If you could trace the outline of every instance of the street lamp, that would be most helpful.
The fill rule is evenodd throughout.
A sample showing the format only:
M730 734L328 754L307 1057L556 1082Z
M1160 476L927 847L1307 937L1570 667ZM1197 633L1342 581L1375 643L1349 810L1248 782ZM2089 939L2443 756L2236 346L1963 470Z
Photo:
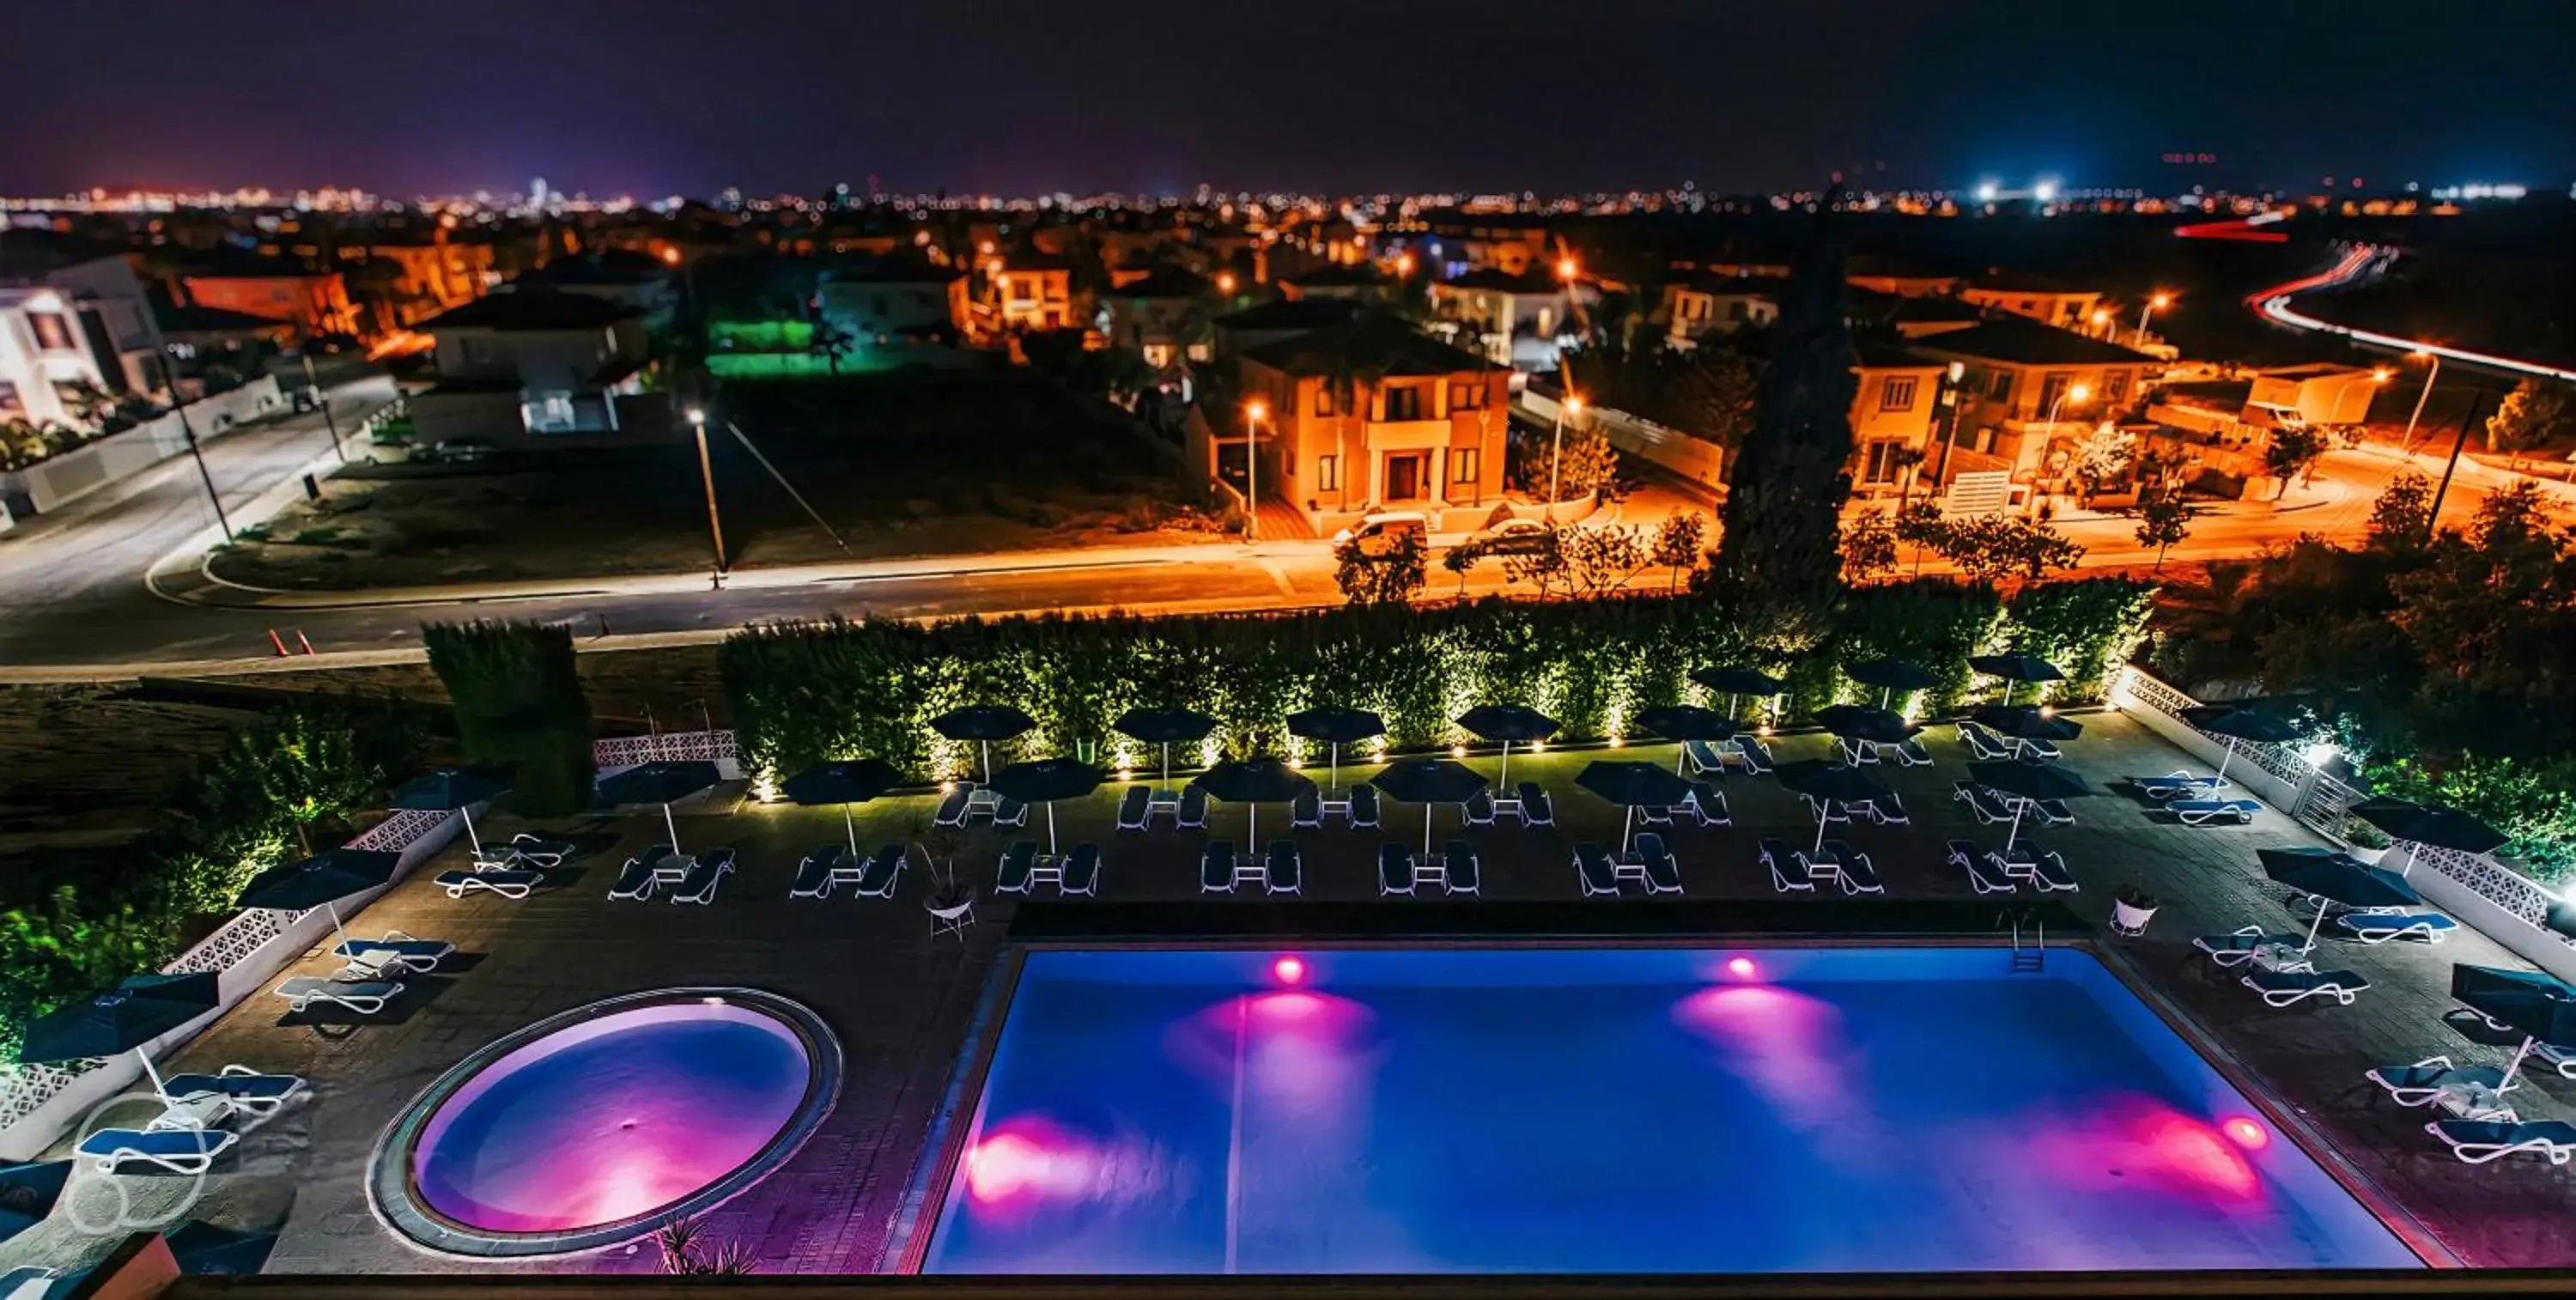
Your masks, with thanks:
M713 585L720 589L727 565L717 497L712 480L711 463L706 435L706 414L701 408L693 406L686 410L686 418L693 428L709 518L714 557Z
M1571 283L1578 277L1579 265L1573 257L1567 256L1559 259L1556 264L1556 275L1562 281Z
M1567 415L1581 416L1585 408L1585 401L1580 395L1569 392L1559 406L1555 422L1549 486L1548 516L1552 521L1554 508L1559 498L1559 473L1561 462L1563 432Z
M2172 300L2170 293L2158 292L2152 295L2143 307L2132 346L2142 349L2150 317L2157 311L2161 311L2170 306Z
M2051 405L2048 421L2050 435L2054 436L2060 413L2064 405L2071 400L2079 406L2085 403L2091 395L2089 387L2081 383L2076 383L2059 392Z
M1245 539L1248 544L1257 541L1257 457L1258 425L1268 414L1267 404L1257 399L1245 403L1242 409L1246 419L1247 465Z
M2442 357L2421 346L2407 354L2412 358L2430 361L2427 377L2412 411L2401 440L2400 455L2410 454L2417 427L2440 369Z
M1237 283L1236 276L1230 271L1220 272L1216 279L1216 285L1221 295L1231 297L1235 292Z

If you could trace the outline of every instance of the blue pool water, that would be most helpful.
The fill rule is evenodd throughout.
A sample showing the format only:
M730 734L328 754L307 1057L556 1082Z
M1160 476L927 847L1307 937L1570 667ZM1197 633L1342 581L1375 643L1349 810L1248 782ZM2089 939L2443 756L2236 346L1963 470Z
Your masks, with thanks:
M2045 974L2010 974L1996 949L1501 949L1397 951L1037 951L1027 956L924 1261L928 1272L1181 1273L1703 1272L2411 1267L2418 1259L2093 958L2052 951Z

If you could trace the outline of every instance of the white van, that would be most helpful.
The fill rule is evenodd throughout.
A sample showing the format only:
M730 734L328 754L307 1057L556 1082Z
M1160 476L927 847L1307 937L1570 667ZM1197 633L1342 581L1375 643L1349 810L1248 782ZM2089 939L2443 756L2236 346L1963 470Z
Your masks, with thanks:
M1426 516L1420 512L1375 512L1365 516L1356 524L1338 531L1333 538L1335 545L1356 542L1364 553L1377 554L1392 549L1400 537L1408 533L1427 544L1428 528Z

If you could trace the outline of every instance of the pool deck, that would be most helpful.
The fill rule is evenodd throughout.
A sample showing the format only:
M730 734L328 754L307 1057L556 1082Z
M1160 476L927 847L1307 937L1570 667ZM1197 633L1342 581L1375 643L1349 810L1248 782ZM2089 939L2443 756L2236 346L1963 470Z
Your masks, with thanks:
M231 1062L307 1075L315 1096L253 1132L198 1190L179 1179L134 1179L132 1220L177 1213L281 1234L272 1272L659 1271L654 1246L534 1264L453 1260L412 1249L378 1222L364 1200L363 1173L378 1136L414 1094L475 1048L536 1019L609 995L660 986L732 983L804 1001L837 1031L846 1056L845 1087L834 1112L783 1170L703 1218L711 1237L747 1242L763 1272L866 1272L883 1258L926 1139L996 959L1016 900L990 891L1001 841L1047 834L1042 812L1025 831L969 830L956 850L981 922L963 940L929 937L923 873L907 870L897 900L787 900L787 882L805 849L841 837L840 811L726 802L681 812L683 848L736 844L745 863L710 907L608 901L606 889L624 855L662 835L659 815L551 826L586 845L553 886L517 904L486 895L451 901L424 870L352 922L355 934L394 928L455 941L461 954L374 1019L285 1013L275 998L257 998L221 1020L164 1068L209 1070ZM2254 923L2282 931L2306 925L2254 866L2254 848L2319 843L2305 828L2269 811L2246 827L2183 827L2128 794L2120 778L2188 766L2182 755L2139 725L2110 714L2090 716L2066 763L2108 793L2076 802L2078 825L2039 832L2073 866L2083 890L2046 897L2100 927L2119 884L2138 881L2163 901L2145 938L2099 940L2136 977L2196 1021L2256 1081L2297 1110L2348 1161L2462 1262L2493 1266L2576 1266L2576 1196L2566 1171L2532 1157L2464 1166L2422 1130L2427 1111L2397 1107L2361 1077L2367 1068L2447 1053L2455 1062L2503 1064L2515 1046L2452 1015L2448 972L2455 961L2523 968L2501 947L2466 929L2440 944L2322 941L2318 966L2359 970L2374 986L2354 1004L2271 1009L2188 945L2191 937ZM1618 841L1620 813L1571 784L1599 751L1514 755L1511 771L1555 790L1557 828L1476 830L1485 899L1517 929L1589 928L1659 903L1581 901L1569 859L1574 840ZM1812 914L1821 930L1872 902L1796 898L1756 909L1702 908L1710 900L1778 900L1754 856L1761 835L1811 843L1813 825L1775 780L1727 777L1735 828L1666 830L1688 891L1674 917L1740 916L1739 925ZM1943 851L1952 836L2000 845L2002 828L1980 828L1948 794L1966 759L1944 726L1931 735L1934 767L1880 769L1905 796L1913 826L1835 828L1875 859L1890 898L1973 902L1955 915L1997 916L2011 901L1977 898ZM1307 928L1305 919L1451 905L1377 901L1374 853L1382 838L1420 844L1420 808L1388 803L1383 831L1301 830L1306 901L1245 893L1206 905L1293 915L1246 918L1250 930ZM1063 843L1101 843L1103 905L1197 903L1198 832L1112 833L1114 789L1056 811ZM0 1249L0 1262L85 1263L114 1239L77 1232L62 1211ZM860 809L861 845L922 835L930 800L903 797ZM2535 1070L2511 1097L2525 1118L2576 1117L2576 1081ZM66 1196L97 1220L114 1209L114 1195L88 1176ZM1243 845L1244 810L1219 803L1209 818L1218 835ZM1823 753L1819 737L1779 743L1783 760ZM1262 841L1287 833L1284 808L1265 806ZM1670 747L1633 746L1615 756L1670 762ZM1091 904L1051 902L1032 929ZM1434 844L1456 832L1454 808L1443 808ZM1107 905L1103 921L1154 909ZM289 973L327 973L318 953ZM520 829L497 817L486 836Z

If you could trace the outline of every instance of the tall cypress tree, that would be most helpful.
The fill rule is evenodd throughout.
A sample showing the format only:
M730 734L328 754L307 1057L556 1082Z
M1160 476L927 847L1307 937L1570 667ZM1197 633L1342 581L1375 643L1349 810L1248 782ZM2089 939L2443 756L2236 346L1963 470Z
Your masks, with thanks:
M1784 291L1780 314L1771 331L1772 356L1760 384L1754 424L1728 468L1728 494L1721 517L1723 531L1708 582L1714 595L1733 602L1757 637L1775 643L1802 644L1821 634L1840 589L1839 514L1850 493L1848 463L1855 444L1849 416L1856 389L1852 343L1845 312L1845 250L1832 210L1839 188L1820 205L1809 246Z

